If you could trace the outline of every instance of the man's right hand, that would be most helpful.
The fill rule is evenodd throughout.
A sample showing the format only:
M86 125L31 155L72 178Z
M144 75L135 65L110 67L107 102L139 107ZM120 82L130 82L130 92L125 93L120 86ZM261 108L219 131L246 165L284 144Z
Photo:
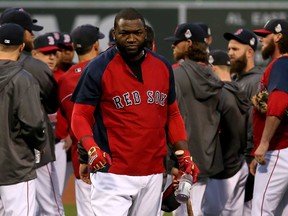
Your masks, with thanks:
M255 176L257 166L257 162L256 159L253 159L249 166L250 173L254 176Z
M90 148L88 152L89 157L88 162L89 167L92 172L95 172L101 169L106 168L104 167L108 164L110 165L112 164L110 155L105 152L103 152L98 146L94 146Z
M80 179L86 183L90 185L91 183L90 177L90 173L88 169L88 165L86 164L80 164L79 167L79 171Z

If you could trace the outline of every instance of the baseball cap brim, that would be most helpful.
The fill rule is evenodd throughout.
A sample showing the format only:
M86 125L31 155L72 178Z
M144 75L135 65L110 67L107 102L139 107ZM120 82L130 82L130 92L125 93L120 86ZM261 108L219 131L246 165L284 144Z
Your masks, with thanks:
M99 31L98 34L98 39L102 39L106 36L104 34Z
M43 52L56 51L60 50L58 46L48 46L46 47L42 47L37 49L38 51Z
M246 44L245 40L244 42L240 37L236 37L238 36L231 33L226 33L223 35L226 40L230 41L231 40L235 40L241 43ZM248 43L247 45L249 45Z
M66 44L62 43L59 43L58 46L60 49L67 49L65 48L71 49L69 48L75 49L73 47L73 43L64 43Z
M258 30L253 30L254 33L259 36L265 36L271 34L272 34L272 32L265 29L256 29Z
M183 40L183 39L173 36L169 37L164 38L164 40L168 41L172 41L173 42Z
M242 40L242 39L231 33L224 33L224 35L223 35L226 40L230 41L231 40L235 40L241 43L247 44L245 43L246 42Z
M28 27L22 26L25 28L29 30L35 31L39 31L43 30L43 26L39 26L39 25L32 24L32 25Z

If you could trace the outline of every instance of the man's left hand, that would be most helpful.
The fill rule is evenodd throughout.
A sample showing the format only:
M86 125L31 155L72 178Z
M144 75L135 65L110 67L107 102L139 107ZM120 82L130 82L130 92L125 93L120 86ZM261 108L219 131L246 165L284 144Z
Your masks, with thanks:
M197 166L192 160L192 158L189 151L188 150L184 150L184 153L182 155L178 156L177 155L177 159L179 164L179 169L183 172L189 174L191 174L193 177L193 182L194 184L197 180L197 177L200 172Z

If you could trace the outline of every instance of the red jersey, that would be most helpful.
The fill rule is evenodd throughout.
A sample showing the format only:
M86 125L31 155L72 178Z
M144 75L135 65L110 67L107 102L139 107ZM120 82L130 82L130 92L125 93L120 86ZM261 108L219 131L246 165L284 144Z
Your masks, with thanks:
M115 47L114 47L101 54L87 65L73 95L73 99L77 103L91 105L97 107L94 113L95 123L93 131L94 139L101 149L109 154L112 159L112 164L108 170L99 170L104 172L107 171L111 173L135 176L141 176L164 172L163 162L167 152L166 143L166 129L168 118L168 106L175 102L175 91L174 78L172 68L168 62L162 57L157 54L146 50L145 60L141 64L143 82L139 81L120 55Z
M53 71L53 75L56 81L58 82L62 75L63 76L65 73L65 71L64 71L59 68L56 69L58 70Z
M57 112L53 114L49 114L49 118L54 130L55 130L55 137L57 141L61 141L59 140L66 138L68 134L68 124L61 114L61 113L58 108L58 110ZM65 74L65 72L59 68L57 70L53 71L53 76L57 83L58 83L59 80L61 76Z
M265 114L260 113L256 108L254 108L253 121L254 138L254 142L255 146L252 153L253 155L260 143L265 124L266 116L275 116L282 120L270 142L269 149L267 150L277 150L282 149L288 147L288 118L285 112L288 107L288 57L281 57L274 60L269 64L262 77L260 83L258 90L259 92L265 89L269 91L269 96L267 108L267 113Z
M76 178L80 178L79 173L79 164L80 166L78 159L79 156L77 150L77 144L78 142L72 131L70 126L71 124L71 118L74 104L70 99L75 88L80 78L82 72L88 61L84 61L86 62L79 63L72 66L71 67L60 79L58 83L58 92L59 104L61 112L66 119L68 123L69 127L69 133L71 137L72 141L71 151L72 157L72 162L74 170L74 173Z

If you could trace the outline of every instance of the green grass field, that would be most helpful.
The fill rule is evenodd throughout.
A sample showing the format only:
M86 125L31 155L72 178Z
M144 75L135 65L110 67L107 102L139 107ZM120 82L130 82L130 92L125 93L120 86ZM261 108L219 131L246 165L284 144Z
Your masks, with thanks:
M65 215L70 216L77 216L76 209L76 205L74 204L64 204L65 214Z
M64 204L65 214L67 216L77 216L76 211L76 205L74 204ZM173 215L169 213L165 213L164 216L170 216Z

